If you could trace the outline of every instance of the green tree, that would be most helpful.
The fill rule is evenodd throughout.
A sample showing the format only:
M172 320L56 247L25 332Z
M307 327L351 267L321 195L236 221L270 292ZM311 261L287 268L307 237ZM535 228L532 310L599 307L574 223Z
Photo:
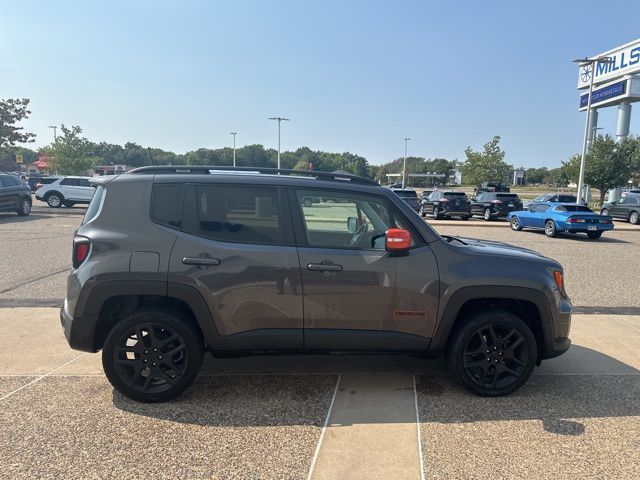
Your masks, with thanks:
M22 99L4 99L0 100L0 149L12 147L17 143L29 143L35 141L35 133L24 132L24 128L16 125L21 121L28 118L31 112L28 108L29 99L24 98Z
M483 152L475 151L470 147L465 150L466 160L459 167L462 174L462 182L469 185L477 185L483 182L503 182L513 167L504 161L506 154L500 147L500 136L494 136L492 140L484 145Z
M83 130L78 126L73 126L68 129L65 125L61 125L61 133L53 144L45 149L46 153L52 158L51 163L52 170L62 175L85 175L87 171L95 167L96 163L101 160L99 157L95 156L95 145L86 138L81 136Z
M607 190L621 186L626 185L628 181L639 168L640 162L640 143L637 138L630 137L618 143L609 135L603 136L599 135L594 141L590 153L586 156L584 176L585 183L600 190L600 202L602 203ZM567 162L563 162L563 169L569 179L578 184L581 159L581 155L575 154Z

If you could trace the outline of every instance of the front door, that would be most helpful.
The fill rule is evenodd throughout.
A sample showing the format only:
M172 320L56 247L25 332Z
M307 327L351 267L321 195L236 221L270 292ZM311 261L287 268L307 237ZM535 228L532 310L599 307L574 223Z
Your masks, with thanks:
M293 190L290 195L295 224L303 287L305 349L310 350L370 350L388 351L408 350L421 351L427 348L434 331L438 302L439 277L434 255L409 222L385 196L350 193L345 190ZM385 232L392 227L409 229L413 236L413 247L404 255L394 255L384 249ZM321 202L305 207L303 199L311 194L321 198Z
M169 268L169 291L176 285L189 285L200 292L208 305L218 333L222 338L221 345L211 347L227 349L302 349L302 295L298 255L294 244L291 220L284 190L269 186L203 183L186 185L184 224L172 252Z

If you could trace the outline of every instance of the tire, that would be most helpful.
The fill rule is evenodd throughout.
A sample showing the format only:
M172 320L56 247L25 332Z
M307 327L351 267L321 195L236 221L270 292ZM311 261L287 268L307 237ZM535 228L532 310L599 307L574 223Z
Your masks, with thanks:
M312 201L310 198L304 198L303 201L303 206L306 207L311 207L313 202Z
M629 215L629 223L636 225L640 222L640 217L639 213L634 211Z
M517 216L512 216L510 223L511 229L514 231L522 231L523 227L521 225Z
M19 207L17 208L16 213L20 216L27 216L30 214L31 210L31 202L30 200L25 198L21 202Z
M491 212L489 208L485 208L483 213L483 217L485 221L490 221L491 219Z
M441 218L439 209L435 207L434 207L433 211L432 216L434 220L437 220Z
M609 212L607 208L603 208L602 210L601 208L600 215L606 216L609 215Z
M419 212L420 216L424 218L425 216L426 218L426 212L424 210L423 206L421 206Z
M76 204L73 202L65 202L64 205L65 207L70 208L74 206Z
M176 397L192 384L196 378L201 366L204 352L201 334L184 314L178 310L153 308L142 309L118 322L109 333L104 344L102 355L103 368L108 379L115 389L128 398L142 402L162 402Z
M507 311L499 310L483 310L466 319L452 334L447 353L447 359L449 367L466 387L477 395L494 397L508 394L518 389L528 380L537 362L537 347L535 338L529 326L517 316Z
M557 231L554 220L548 220L545 224L545 233L547 237L551 238L555 238L557 235Z
M463 221L467 221L469 220L469 216L462 216L461 219Z
M587 235L589 239L598 239L602 236L603 232L601 231L594 231L590 232L587 232Z
M57 192L53 192L49 194L48 193L45 199L46 203L52 208L60 208L64 202L64 197L60 194Z

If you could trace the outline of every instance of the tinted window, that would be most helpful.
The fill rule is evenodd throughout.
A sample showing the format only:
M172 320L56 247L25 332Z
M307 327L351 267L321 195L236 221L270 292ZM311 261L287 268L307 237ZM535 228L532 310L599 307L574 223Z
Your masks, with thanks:
M445 197L452 198L458 197L463 198L461 197L466 197L466 194L463 192L447 192L443 195L445 195Z
M21 183L18 179L12 176L7 175L2 177L3 179L3 183L5 187L14 187L20 185Z
M91 187L91 184L90 184L88 179L77 179L77 185L83 187Z
M483 202L489 200L489 195L485 193L482 193L478 195L477 194L476 201L481 202Z
M571 195L559 195L559 202L575 202L577 198Z
M538 205L534 206L533 211L536 212L540 213L545 212L548 210L549 206L542 204L540 205Z
M555 211L560 212L576 212L593 213L593 211L587 207L586 206L578 205L562 205L557 207L556 206Z
M517 194L496 194L496 197L500 199L516 200L518 198Z
M405 198L417 198L417 194L415 191L397 190L394 192L399 196Z
M64 178L60 183L60 185L71 186L77 186L77 181L76 179L68 178Z
M104 187L98 186L94 195L84 216L82 223L83 224L87 223L93 220L97 215L99 211L102 201L104 194Z
M317 247L334 248L375 249L385 250L384 233L390 228L399 228L408 229L408 225L404 219L396 214L392 207L386 199L374 196L351 194L347 192L337 192L297 191L297 197L302 209L305 232L309 245ZM327 201L306 207L302 203L302 198L312 195L319 196Z
M244 186L232 185L196 185L195 190L195 225L188 227L191 233L209 238L217 241L237 243L272 244L283 244L285 237L282 222L282 214L278 189L269 187Z
M182 227L182 219L184 191L183 184L166 184L161 185L156 185L153 190L152 201L152 217L155 222L174 228L179 229Z
M631 205L639 204L638 203L638 198L634 196L628 196L624 198L621 201L622 204Z
M0 187L4 187L8 186L7 179L6 181L7 177L5 176L0 176Z

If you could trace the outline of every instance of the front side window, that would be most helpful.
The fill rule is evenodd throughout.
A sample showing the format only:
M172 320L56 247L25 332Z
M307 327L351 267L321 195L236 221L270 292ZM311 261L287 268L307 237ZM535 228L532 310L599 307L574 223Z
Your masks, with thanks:
M345 192L296 191L297 199L301 209L306 237L308 244L315 247L335 248L370 249L385 250L385 232L390 228L398 228L409 229L406 220L395 212L391 205L386 199L374 196L353 194ZM306 207L302 199L311 195L319 196L323 201Z
M221 242L263 244L285 244L285 237L278 189L270 187L242 186L237 185L195 185L195 222L188 227L190 233Z

